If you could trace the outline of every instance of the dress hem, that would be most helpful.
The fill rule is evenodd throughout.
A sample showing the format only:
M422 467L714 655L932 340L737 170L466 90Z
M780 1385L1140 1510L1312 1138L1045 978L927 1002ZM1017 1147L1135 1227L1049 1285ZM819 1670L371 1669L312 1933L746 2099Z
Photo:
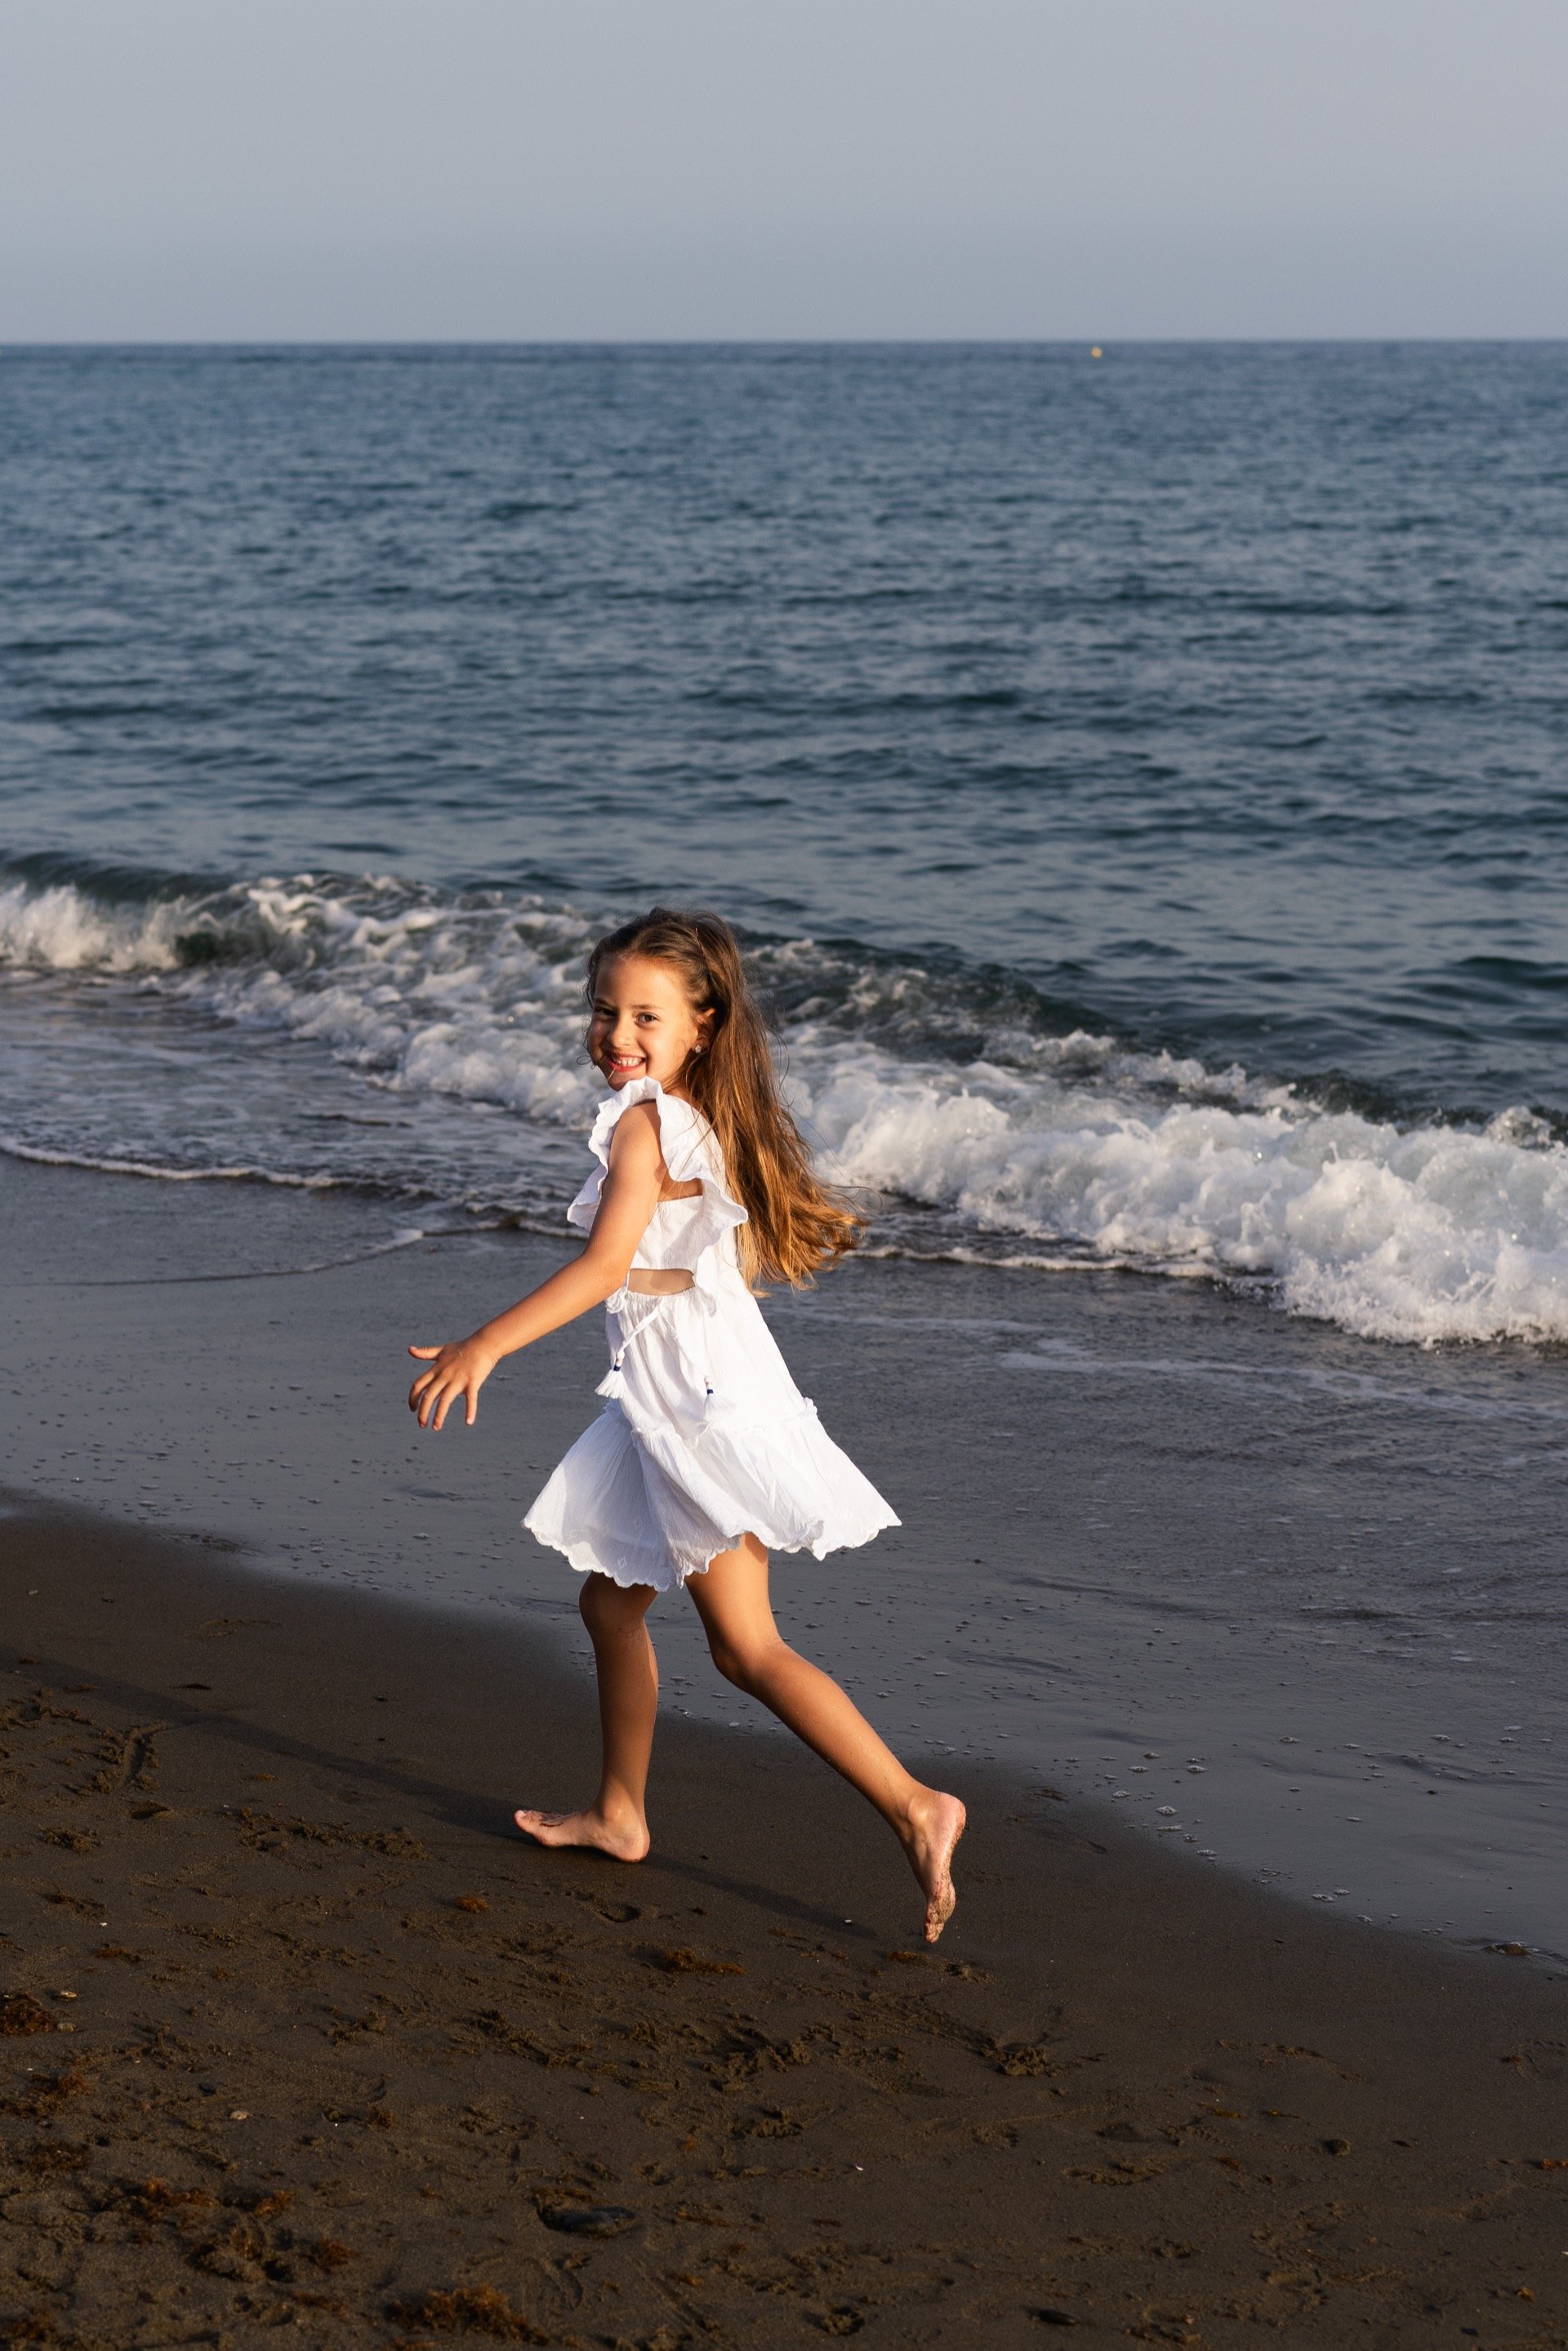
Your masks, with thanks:
M578 1574L604 1573L622 1589L652 1588L655 1593L682 1588L691 1575L706 1573L714 1559L737 1547L750 1529L742 1529L709 1552L705 1560L674 1569L663 1582L647 1575L619 1572L595 1553L591 1545L544 1535L524 1520L520 1523L541 1545L561 1553ZM808 1550L820 1560L837 1551L862 1548L881 1533L902 1523L894 1517L859 1539L824 1540L821 1532L789 1542L777 1542L764 1546L770 1558L775 1552L787 1555Z

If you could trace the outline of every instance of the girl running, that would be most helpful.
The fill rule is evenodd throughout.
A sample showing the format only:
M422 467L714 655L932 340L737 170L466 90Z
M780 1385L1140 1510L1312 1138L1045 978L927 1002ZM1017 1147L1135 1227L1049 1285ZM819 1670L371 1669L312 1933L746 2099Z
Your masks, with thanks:
M580 1256L462 1343L410 1348L425 1364L409 1395L421 1426L438 1430L458 1402L472 1426L481 1386L500 1358L605 1304L612 1366L599 1390L606 1407L558 1466L523 1522L584 1575L580 1606L596 1654L602 1741L602 1776L591 1804L568 1815L519 1809L517 1825L542 1845L587 1845L637 1862L650 1847L644 1797L657 1707L657 1666L644 1620L656 1592L689 1587L719 1672L764 1704L866 1796L897 1834L925 1899L925 1938L935 1943L956 1906L950 1860L966 1822L962 1802L912 1778L832 1678L789 1648L776 1628L768 1594L769 1552L858 1547L897 1520L881 1496L827 1435L794 1384L758 1306L752 1284L767 1278L800 1285L856 1244L861 1219L820 1182L779 1092L767 1034L727 925L657 907L600 940L588 959L588 1054L610 1087L591 1139L598 1165L567 1213L590 1237Z

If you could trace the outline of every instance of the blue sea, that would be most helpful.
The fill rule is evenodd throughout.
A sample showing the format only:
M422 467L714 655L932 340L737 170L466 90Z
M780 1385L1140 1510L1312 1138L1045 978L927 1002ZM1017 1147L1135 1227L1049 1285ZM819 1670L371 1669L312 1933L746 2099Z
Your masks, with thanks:
M1114 347L57 349L0 353L0 1144L14 1155L168 1176L349 1188L384 1203L390 1237L455 1218L558 1228L594 1095L578 1045L582 951L600 928L653 898L716 905L740 926L777 1017L795 1105L831 1167L875 1203L873 1246L911 1259L1197 1278L1382 1346L1488 1341L1531 1353L1568 1339L1568 345L1212 345Z

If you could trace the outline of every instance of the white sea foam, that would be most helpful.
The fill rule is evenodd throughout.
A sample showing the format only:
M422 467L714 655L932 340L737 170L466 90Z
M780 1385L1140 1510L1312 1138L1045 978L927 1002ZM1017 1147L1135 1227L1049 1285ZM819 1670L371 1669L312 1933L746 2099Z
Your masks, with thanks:
M831 1004L810 997L786 1036L792 1096L837 1175L885 1196L884 1229L915 1254L964 1254L969 1247L1040 1265L1104 1261L1173 1275L1255 1280L1285 1309L1382 1341L1568 1340L1568 1153L1528 1110L1504 1113L1482 1133L1428 1123L1408 1128L1316 1107L1290 1089L1081 1030L1061 1037L1010 1012L974 1059L951 1059L959 981L869 961L843 984L844 956L799 942L764 956L789 976L799 1002L815 967L837 974ZM393 1096L512 1113L513 1159L526 1159L528 1140L586 1125L599 1089L581 1055L581 956L594 927L580 914L485 893L458 900L398 882L343 884L307 879L261 882L211 895L124 904L68 884L0 887L0 967L106 984L179 1004L230 1030L260 1028L293 1036ZM385 1146L405 1154L420 1145L404 1134Z
M37 1145L13 1134L0 1131L0 1152L26 1163L99 1173L131 1176L173 1183L258 1183L291 1189L323 1190L332 1188L335 1179L324 1175L306 1176L249 1165L206 1165L192 1166Z
M190 911L185 902L176 901L122 906L106 904L67 883L35 891L18 881L0 887L0 967L119 976L173 970L178 965L177 935Z
M867 1061L835 1072L811 1095L810 1118L844 1175L948 1209L985 1232L1083 1241L1101 1253L1153 1269L1270 1278L1281 1304L1372 1338L1422 1342L1449 1339L1568 1340L1568 1154L1559 1144L1517 1141L1508 1114L1479 1134L1431 1125L1406 1132L1349 1113L1329 1114L1288 1099L1249 1109L1180 1101L1164 1107L1045 1081L1021 1091L983 1067L914 1078Z

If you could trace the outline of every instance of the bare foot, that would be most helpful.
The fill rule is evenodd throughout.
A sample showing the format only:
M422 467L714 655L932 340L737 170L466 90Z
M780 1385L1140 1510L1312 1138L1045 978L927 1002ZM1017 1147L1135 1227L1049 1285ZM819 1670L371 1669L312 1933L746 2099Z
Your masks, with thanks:
M956 1908L956 1897L951 1876L952 1855L967 1824L966 1808L957 1798L941 1792L923 1789L912 1803L903 1838L906 1854L926 1899L924 1932L926 1943L935 1944Z
M647 1855L652 1841L645 1823L629 1814L613 1822L594 1806L574 1813L556 1813L529 1809L517 1809L513 1819L521 1832L546 1847L575 1847L598 1849L626 1862L639 1862Z

